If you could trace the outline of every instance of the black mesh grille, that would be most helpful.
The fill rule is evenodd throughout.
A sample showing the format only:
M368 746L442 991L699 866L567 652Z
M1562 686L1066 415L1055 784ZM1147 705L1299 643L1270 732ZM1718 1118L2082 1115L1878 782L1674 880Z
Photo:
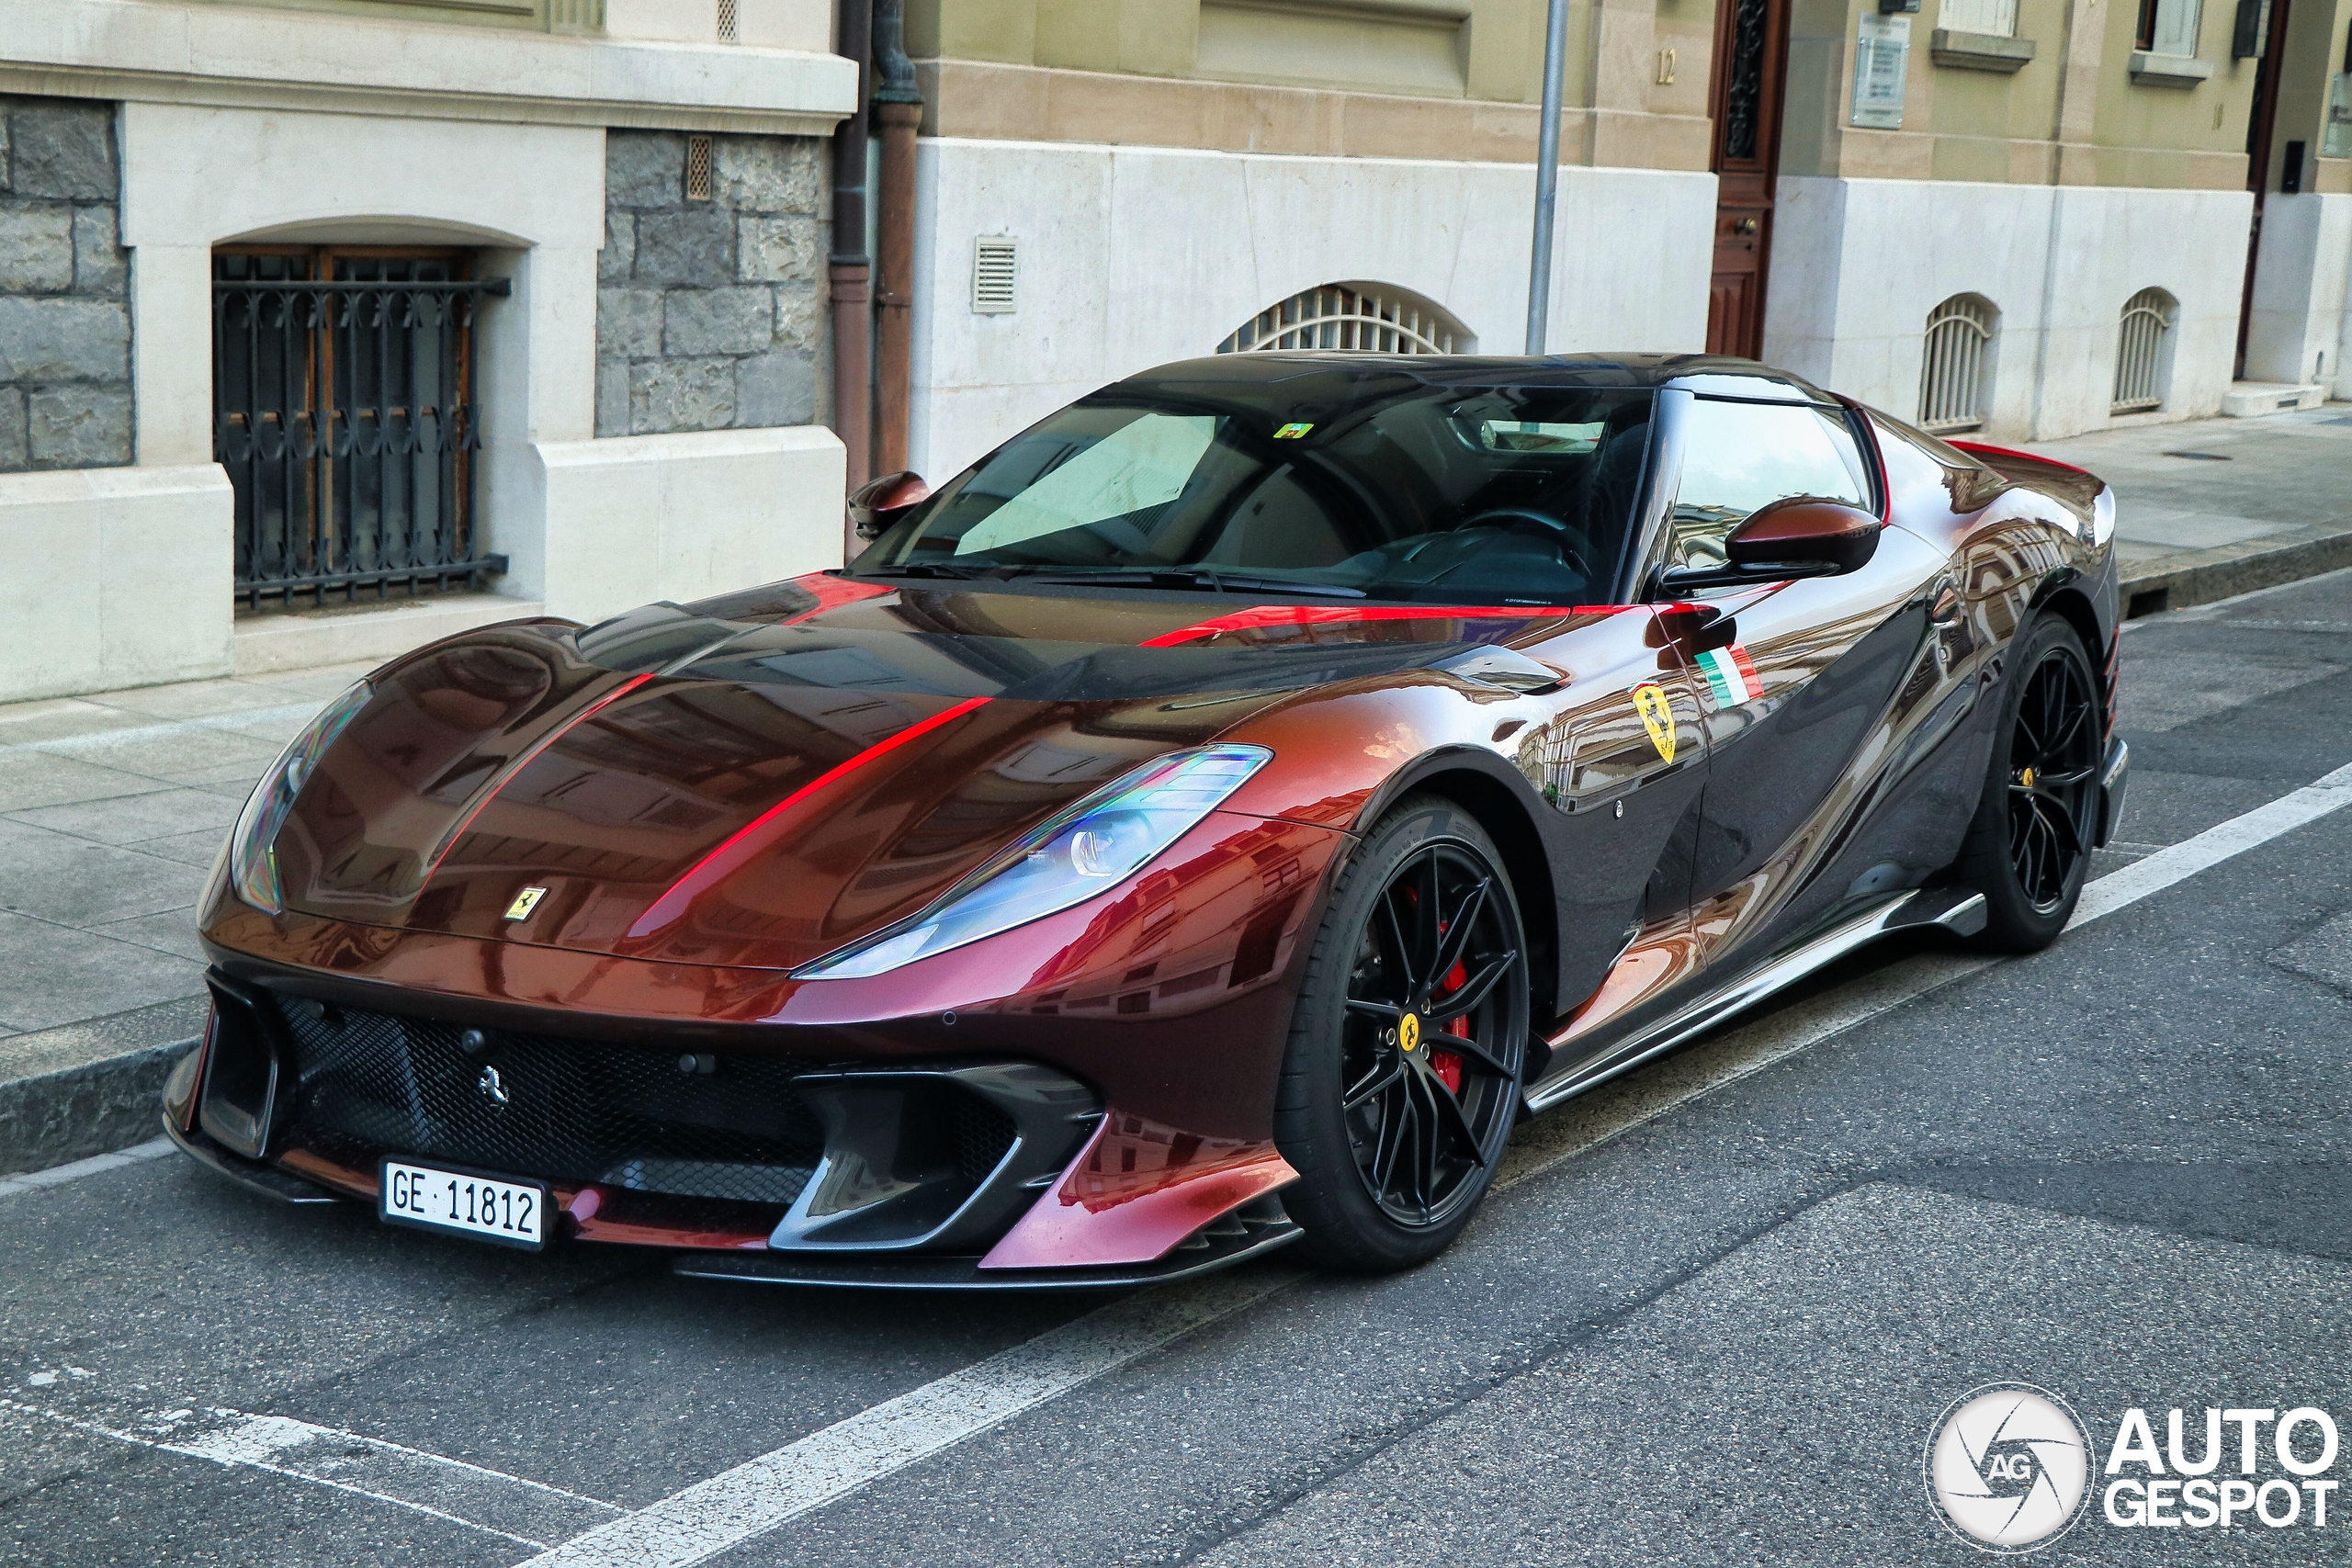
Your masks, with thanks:
M953 1131L957 1171L967 1190L976 1190L1002 1160L1016 1137L1016 1128L1011 1118L995 1107L968 1094L956 1095Z
M293 1136L322 1134L379 1153L424 1156L557 1181L601 1182L639 1191L788 1205L807 1182L822 1152L822 1130L788 1085L808 1063L782 1058L721 1055L713 1073L682 1070L676 1051L489 1030L477 1055L460 1048L462 1026L280 999L277 1002L295 1045ZM483 1083L488 1068L496 1068L503 1105Z

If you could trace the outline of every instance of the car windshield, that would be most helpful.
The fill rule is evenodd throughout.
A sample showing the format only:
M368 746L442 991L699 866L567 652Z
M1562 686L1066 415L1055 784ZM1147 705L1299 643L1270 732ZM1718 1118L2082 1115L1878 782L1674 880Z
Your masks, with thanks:
M1442 384L1391 369L1349 375L1324 366L1306 375L1123 382L1064 409L1011 440L897 521L849 569L855 576L1044 577L1245 591L1510 604L1580 603L1608 594L1625 547L1648 437L1652 394L1646 389Z

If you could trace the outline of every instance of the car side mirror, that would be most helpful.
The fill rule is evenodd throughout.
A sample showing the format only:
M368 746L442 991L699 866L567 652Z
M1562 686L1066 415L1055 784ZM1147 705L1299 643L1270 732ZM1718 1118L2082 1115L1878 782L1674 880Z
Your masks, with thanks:
M1875 515L1849 504L1813 497L1795 497L1775 502L1757 511L1735 529L1725 541L1728 562L1721 568L1671 570L1662 574L1661 588L1669 594L1681 590L1840 574L1858 570L1871 558L1879 541L1883 523Z
M848 519L858 537L870 540L877 536L909 509L929 498L932 491L921 476L911 471L901 471L876 478L849 493L847 500Z

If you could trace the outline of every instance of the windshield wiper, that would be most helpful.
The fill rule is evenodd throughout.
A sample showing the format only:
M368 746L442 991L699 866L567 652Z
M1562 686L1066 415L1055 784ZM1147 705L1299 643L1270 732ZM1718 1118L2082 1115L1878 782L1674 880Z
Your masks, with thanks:
M1059 585L1094 585L1206 589L1213 592L1277 592L1301 595L1363 599L1366 595L1362 589L1240 574L1193 567L1149 568L1067 571L1053 575L1023 571L1028 580Z
M881 576L908 576L971 581L989 576L1003 569L991 565L973 565L936 562L904 562L874 567L853 574L860 577Z

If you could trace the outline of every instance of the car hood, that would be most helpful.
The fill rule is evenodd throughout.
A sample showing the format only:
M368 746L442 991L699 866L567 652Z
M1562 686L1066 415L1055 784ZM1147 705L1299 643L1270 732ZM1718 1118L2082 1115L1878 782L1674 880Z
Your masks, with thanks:
M1539 682L1545 672L1498 647L1538 612L1291 605L1235 609L1230 596L893 589L821 575L691 606L654 605L590 628L549 621L507 624L438 644L379 673L373 697L306 784L275 852L288 908L328 919L678 962L786 969L914 913L1061 807L1162 753L1227 734L1302 691L1517 660Z

